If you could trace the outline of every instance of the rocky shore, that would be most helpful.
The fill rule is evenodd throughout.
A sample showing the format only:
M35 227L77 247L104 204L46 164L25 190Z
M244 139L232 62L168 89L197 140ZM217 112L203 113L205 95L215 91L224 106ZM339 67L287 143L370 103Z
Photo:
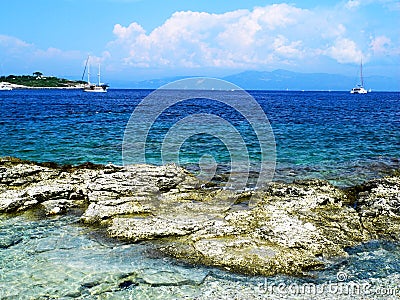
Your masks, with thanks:
M274 182L256 191L232 191L207 186L187 171L175 165L158 166L138 165L123 167L112 165L96 165L88 163L80 166L60 166L53 163L36 163L8 157L0 158L0 213L13 213L37 208L49 217L74 211L81 211L81 222L90 226L103 227L110 236L134 242L151 241L156 251L186 262L214 266L230 271L244 274L261 275L285 274L300 276L308 275L310 271L322 269L336 260L347 256L346 248L375 239L399 240L400 226L400 176L396 175L374 180L343 190L321 180L298 181L290 184ZM13 246L11 241L2 248Z

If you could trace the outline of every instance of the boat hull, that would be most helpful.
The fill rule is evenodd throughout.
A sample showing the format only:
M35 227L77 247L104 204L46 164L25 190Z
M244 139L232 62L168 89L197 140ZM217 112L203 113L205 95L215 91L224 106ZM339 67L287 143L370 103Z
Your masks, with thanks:
M99 93L104 93L108 91L101 89L84 89L84 92L88 92Z
M107 85L100 85L102 86L95 85L91 85L86 87L85 86L84 91L87 92L103 93L107 92Z
M11 91L13 89L11 85L12 84L1 82L0 85L0 91Z
M356 87L358 88L354 88L349 92L352 94L367 94L367 90L366 90L362 87Z

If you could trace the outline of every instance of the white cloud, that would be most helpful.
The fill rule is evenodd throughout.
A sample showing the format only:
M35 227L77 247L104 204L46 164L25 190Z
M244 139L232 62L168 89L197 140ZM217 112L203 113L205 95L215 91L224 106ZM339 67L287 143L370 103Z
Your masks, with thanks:
M49 59L55 58L59 59L61 58L68 59L72 59L82 57L81 52L77 51L67 51L59 49L54 47L50 47L47 49L41 49L32 44L12 36L0 35L0 46L1 52L14 57L25 58L30 60L46 58Z
M301 48L302 47L302 43L301 41L297 41L289 42L288 39L281 35L278 35L274 40L273 47L275 52L280 55L284 57L290 57L301 58L304 54Z
M44 58L45 59L71 59L82 58L82 53L79 51L67 51L59 49L54 47L50 47L47 49L42 49L38 48L33 44L24 41L15 37L3 35L0 35L0 49L2 50L3 54L7 54L7 56L10 56L23 59L24 58L31 60Z
M385 57L387 64L395 60L387 57L399 54L399 40L391 26L390 31L382 18L374 19L372 23L380 26L372 28L372 24L365 14L365 7L373 2L375 10L378 3L386 13L388 7L395 7L396 0L345 0L336 5L306 9L287 4L276 4L250 9L241 9L220 14L194 11L177 11L155 29L148 31L140 24L136 22L129 24L115 24L113 29L114 39L107 44L104 52L91 55L93 63L101 62L107 70L119 75L130 69L134 72L136 68L147 68L152 75L158 71L165 73L172 70L193 69L197 70L232 69L271 69L285 67L299 68L313 64L317 66L330 65L358 63L362 56L365 62L376 57ZM65 51L56 47L43 49L14 37L0 35L0 59L12 65L11 58L15 61L27 61L32 65L47 62L56 66L66 65L76 69L70 62L77 62L78 68L84 64L87 54L79 51ZM181 72L187 74L191 72Z
M32 45L17 38L11 36L5 35L1 35L0 33L0 45L3 47L28 47Z
M367 61L369 57L385 46L385 40L378 39L369 45L368 34L360 22L353 21L354 12L343 8L353 9L365 3L359 0L350 0L338 6L327 8L303 9L287 4L275 4L262 7L256 7L251 10L244 9L218 14L202 12L184 11L176 12L160 26L148 33L140 24L134 22L127 26L116 24L113 31L116 38L108 44L108 50L115 64L122 63L127 67L156 68L222 68L257 69L274 68L284 65L298 66L304 64L304 60L312 60L330 58L341 64L356 63L363 57Z
M358 0L349 0L345 5L346 8L352 10L350 9L354 9L360 6L361 2Z
M384 36L379 36L371 40L370 46L373 52L377 54L389 54L390 50L391 40L387 37L383 35Z
M40 70L46 74L58 74L63 71L62 76L71 72L80 73L81 63L85 56L82 52L76 50L70 51L59 49L55 47L50 47L46 49L42 49L36 46L35 44L24 41L16 37L4 35L0 35L0 53L1 71L2 73L29 74L34 71Z
M300 9L290 5L286 4L275 4L265 7L259 7L254 9L252 13L253 18L259 19L261 24L264 23L268 29L273 30L277 28L283 28L291 25L298 24L302 17L307 14L307 10Z
M21 52L25 52L29 49L30 50L34 47L33 45L19 39L18 38L6 35L0 35L0 48L2 53L11 56L16 56L20 54Z
M372 4L377 4L381 5L387 9L391 10L392 11L396 11L400 10L400 2L397 0L348 0L345 4L344 6L346 9L353 10L357 9L362 6L366 6Z
M117 23L114 27L113 33L121 40L125 40L134 38L139 35L141 34L145 34L145 30L138 24L136 22L132 23L127 27L124 27Z
M53 47L48 47L50 48L44 50L42 49L36 49L36 50L32 52L32 56L37 58L52 59L66 59L64 60L77 59L82 58L82 53L79 51L66 51Z
M114 25L115 40L108 44L111 54L120 58L126 64L138 67L217 67L240 68L276 63L280 60L285 61L289 58L299 58L303 55L302 42L297 39L292 39L282 34L282 32L290 32L292 27L301 24L310 15L309 11L285 4L276 4L264 7L257 7L252 10L240 10L219 14L213 14L202 12L183 11L174 13L165 23L148 33L138 24L134 22L125 27L119 24Z
M340 23L341 24L334 24L332 27L332 23L330 27L328 24L325 28L326 32L321 35L324 38L331 39L329 38L334 38L338 37L345 36L347 30L345 26L344 25Z
M358 49L357 44L353 41L349 39L345 38L338 38L332 46L325 51L325 54L336 60L340 63L354 63L359 62L362 57L363 57L363 53Z

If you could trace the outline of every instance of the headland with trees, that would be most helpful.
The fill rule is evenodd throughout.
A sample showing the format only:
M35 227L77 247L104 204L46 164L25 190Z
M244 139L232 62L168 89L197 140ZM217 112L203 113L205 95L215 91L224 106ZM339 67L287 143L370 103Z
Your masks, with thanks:
M15 88L82 88L86 82L81 80L76 81L52 76L44 76L42 72L37 71L30 75L16 75L0 76L0 82L7 82L11 84Z

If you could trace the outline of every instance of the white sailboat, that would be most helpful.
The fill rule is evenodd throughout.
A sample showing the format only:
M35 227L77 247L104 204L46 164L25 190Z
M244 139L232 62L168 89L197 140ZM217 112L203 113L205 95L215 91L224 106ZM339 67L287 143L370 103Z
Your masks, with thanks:
M367 90L363 87L364 85L363 79L362 66L362 61L361 59L360 70L360 84L359 84L350 91L351 94L367 94Z
M101 83L100 76L100 63L98 66L98 75L97 73L98 79L98 83L96 84L90 82L90 66L89 62L90 56L89 56L86 62L85 68L84 72L82 76L82 81L85 73L86 68L87 70L87 83L84 87L84 91L87 92L103 92L103 93L107 91L108 85L103 83Z

